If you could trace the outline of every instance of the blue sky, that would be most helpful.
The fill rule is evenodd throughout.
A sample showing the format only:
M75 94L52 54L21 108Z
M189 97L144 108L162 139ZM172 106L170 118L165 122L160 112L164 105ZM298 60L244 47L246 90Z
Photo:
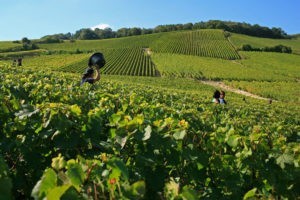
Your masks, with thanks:
M206 21L213 19L242 22L270 27L279 27L289 34L293 34L300 33L300 0L150 0L146 1L142 0L0 0L0 41L11 40L19 40L25 37L32 39L36 39L46 35L60 33L73 33L82 28L89 28L97 26L105 27L109 26L114 30L125 27L130 27L153 28L158 25L183 23Z

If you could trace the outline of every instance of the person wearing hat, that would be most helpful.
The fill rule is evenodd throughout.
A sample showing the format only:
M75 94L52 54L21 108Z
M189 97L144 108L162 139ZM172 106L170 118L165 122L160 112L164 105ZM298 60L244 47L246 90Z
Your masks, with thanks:
M82 77L80 85L84 84L86 82L90 83L91 84L92 84L100 80L100 72L98 68L96 68L97 75L98 76L94 77L94 72L95 70L93 68L89 67L89 69L88 67Z

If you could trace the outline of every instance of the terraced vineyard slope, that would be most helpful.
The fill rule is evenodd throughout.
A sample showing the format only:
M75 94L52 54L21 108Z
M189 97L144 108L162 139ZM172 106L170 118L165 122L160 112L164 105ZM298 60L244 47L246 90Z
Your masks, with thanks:
M191 55L209 57L219 58L232 60L233 59L240 59L240 57L232 45L228 41L225 36L224 31L220 30L197 30L199 31L176 32L172 32L164 34L160 39L155 41L150 47L154 52L163 53L169 53Z
M105 49L101 51L105 56L106 62L105 67L101 71L102 73L112 75L122 75L145 76L156 76L158 72L155 67L151 60L150 56L145 52L145 49L135 47L137 48L127 48ZM71 63L70 65L66 65L58 69L67 72L76 72L80 73L83 72L87 65L88 61L88 57L87 57L79 62Z

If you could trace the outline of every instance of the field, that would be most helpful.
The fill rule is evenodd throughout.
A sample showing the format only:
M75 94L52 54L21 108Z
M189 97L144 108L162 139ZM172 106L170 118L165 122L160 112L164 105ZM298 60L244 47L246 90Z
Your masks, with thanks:
M248 58L241 60L223 60L214 58L166 54L153 54L152 59L161 73L166 76L179 76L188 77L195 76L196 78L200 78L216 80L245 80L250 81L254 80L277 81L294 81L298 79L300 75L299 70L300 56L299 56L269 53L240 52L240 54ZM253 74L257 74L254 77Z
M10 48L21 46L22 46L22 44L14 43L13 43L10 41L4 41L6 42L2 41L0 43L0 52L1 52Z
M300 199L300 175L300 101L299 96L300 56L296 54L287 54L237 51L238 45L250 40L248 36L232 34L228 41L221 30L174 32L105 40L65 42L58 44L43 44L37 53L29 52L0 53L0 99L1 103L0 122L0 199L94 199L255 199ZM101 70L101 80L93 85L79 85L81 76L87 66L88 57L95 51L103 51L107 64ZM257 95L273 100L272 104L265 100L247 97L226 90L227 105L217 105L210 103L214 89L222 89L200 83L207 80L218 81L231 87L242 89ZM15 67L11 66L11 57L23 55L23 67ZM256 39L251 37L251 41L263 46L268 43L269 39ZM291 48L297 48L297 43Z
M276 81L278 82L258 81L253 81L249 83L250 82L244 81L226 81L225 83L235 88L239 88L249 92L255 94L269 98L274 99L285 102L296 103L295 107L296 106L299 106L300 99L299 92L299 83L297 82L284 82Z
M238 48L239 48L244 44L249 44L253 47L260 48L269 46L268 47L279 45L283 45L291 47L294 53L299 55L300 53L300 47L299 36L298 38L290 39L277 39L259 38L250 36L240 35L242 34L237 34L233 33L235 34L231 34L230 41Z
M233 60L235 59L239 59L240 57L228 40L226 39L223 31L219 30L203 30L199 31L181 32L177 32L169 33L164 35L158 40L157 40L150 45L150 47L154 52L161 53L165 53L180 54L201 56L210 57L220 58Z

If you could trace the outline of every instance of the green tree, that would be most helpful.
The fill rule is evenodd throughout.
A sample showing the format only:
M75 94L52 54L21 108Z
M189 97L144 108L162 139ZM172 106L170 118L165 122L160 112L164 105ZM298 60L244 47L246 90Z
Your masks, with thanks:
M22 43L25 44L30 44L31 42L27 37L23 37L25 38L22 38Z
M193 24L191 23L187 23L183 25L183 30L192 30L193 28Z
M82 29L76 32L74 36L75 38L83 40L86 40L99 39L98 35L92 30L88 28L89 29Z
M135 28L131 28L129 31L129 34L130 36L135 35L141 35L142 31L141 28L139 28L133 27Z
M103 29L96 28L94 32L98 35L99 39L114 38L116 35L116 33L112 31L112 29L111 28L107 28Z
M241 50L246 51L251 51L252 50L252 46L249 44L243 44L241 48Z
M116 34L118 38L119 37L123 37L128 36L129 33L129 29L127 28L122 28L118 29Z
M149 28L147 29L143 28L142 30L142 34L152 34L153 33L153 29Z

